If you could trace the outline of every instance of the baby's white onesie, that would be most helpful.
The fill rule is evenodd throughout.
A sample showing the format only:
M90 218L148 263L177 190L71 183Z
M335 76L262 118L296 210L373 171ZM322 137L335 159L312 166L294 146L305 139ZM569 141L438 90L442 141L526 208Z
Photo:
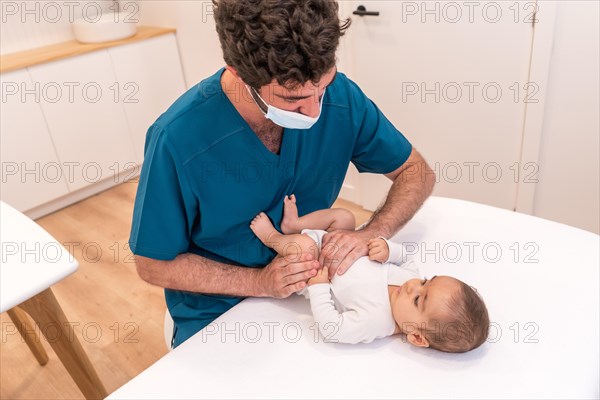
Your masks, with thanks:
M400 286L409 279L420 278L418 267L412 259L406 260L403 246L386 240L390 250L390 256L384 264L369 260L367 256L361 257L342 275L335 275L330 283L314 284L303 289L297 293L310 299L312 312L320 332L327 341L345 343L369 343L375 339L393 335L396 326L393 318L389 300L388 285ZM321 250L322 238L326 231L305 229L301 232L312 238Z

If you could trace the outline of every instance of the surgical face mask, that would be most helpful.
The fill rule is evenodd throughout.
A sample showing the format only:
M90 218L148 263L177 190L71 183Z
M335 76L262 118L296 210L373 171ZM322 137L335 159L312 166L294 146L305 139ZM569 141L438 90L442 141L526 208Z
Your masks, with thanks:
M263 113L265 113L265 117L281 127L292 129L309 129L316 123L320 116L323 103L323 99L325 94L325 90L320 100L319 114L315 117L310 117L300 113L284 110L273 106L265 102L256 90L252 89L245 85L252 97ZM266 113L256 100L252 92L267 106L267 111Z

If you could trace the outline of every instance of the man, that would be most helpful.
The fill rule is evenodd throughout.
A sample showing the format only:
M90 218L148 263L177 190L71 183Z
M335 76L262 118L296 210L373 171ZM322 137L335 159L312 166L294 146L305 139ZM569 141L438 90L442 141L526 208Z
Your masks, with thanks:
M227 66L186 92L150 127L146 138L145 157L136 198L130 242L139 275L148 282L165 288L166 301L175 323L173 346L177 346L245 297L258 296L284 298L301 289L322 265L328 265L331 276L343 273L356 259L367 254L367 241L378 236L391 237L412 217L432 190L435 177L421 156L354 83L336 69L334 53L350 21L339 24L337 3L325 0L244 1L222 0L214 2L216 25ZM339 192L350 161L362 172L382 173L394 182L385 202L365 228L357 231L336 231L325 236L323 245L329 249L316 261L308 253L295 260L278 257L255 237L249 227L251 219L263 210L278 228L281 221L284 195L296 194L300 215L332 206Z

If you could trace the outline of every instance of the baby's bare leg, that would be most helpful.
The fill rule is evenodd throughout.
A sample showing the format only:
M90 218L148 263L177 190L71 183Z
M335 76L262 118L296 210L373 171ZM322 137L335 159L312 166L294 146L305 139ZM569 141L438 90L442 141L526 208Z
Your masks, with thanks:
M281 255L292 260L298 257L302 254L307 253L313 254L314 260L318 260L319 254L318 245L309 236L301 234L280 234L274 227L266 214L262 212L251 221L250 228L255 234L267 247L271 248Z
M290 197L286 196L284 200L284 213L281 225L282 231L287 234L299 233L304 229L319 229L329 231L340 229L347 230L354 230L356 226L354 215L346 209L338 208L319 210L300 217L298 215L295 196L292 194Z

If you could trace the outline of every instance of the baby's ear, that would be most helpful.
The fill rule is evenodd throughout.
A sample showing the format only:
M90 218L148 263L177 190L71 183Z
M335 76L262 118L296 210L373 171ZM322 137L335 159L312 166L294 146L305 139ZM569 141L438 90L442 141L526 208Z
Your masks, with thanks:
M429 343L427 339L420 333L419 332L415 332L413 333L407 334L407 338L410 343L418 347L429 347Z

